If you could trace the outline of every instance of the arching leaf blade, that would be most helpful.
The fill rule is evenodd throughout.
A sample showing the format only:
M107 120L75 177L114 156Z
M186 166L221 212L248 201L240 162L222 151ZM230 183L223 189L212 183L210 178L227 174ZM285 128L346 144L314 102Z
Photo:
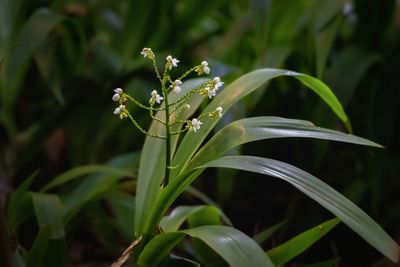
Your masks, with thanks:
M329 129L318 127L310 122L301 120L289 119L278 117L268 117L258 117L248 118L236 121L226 126L214 135L195 155L188 165L187 170L201 165L222 155L226 152L235 147L249 142L266 139L294 137L301 138L308 138L328 140L351 143L356 144L377 147L381 147L379 144L357 136Z
M223 157L203 165L202 168L207 167L217 167L230 168L258 173L272 176L283 180L291 184L334 214L342 221L371 245L384 255L394 262L398 261L400 249L398 245L382 228L363 211L353 203L328 185L314 176L298 168L286 163L271 159L251 156L232 156L228 157Z

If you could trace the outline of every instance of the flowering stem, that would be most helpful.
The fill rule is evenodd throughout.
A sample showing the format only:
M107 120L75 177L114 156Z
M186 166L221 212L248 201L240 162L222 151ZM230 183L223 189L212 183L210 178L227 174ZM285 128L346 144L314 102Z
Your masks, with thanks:
M154 134L152 134L144 130L132 116L128 111L127 114L127 115L131 121L139 131L140 131L146 135L156 138L162 139L166 139L166 137Z
M163 79L162 84L162 91L164 99L165 107L165 118L166 138L166 159L165 174L164 179L162 184L164 188L168 185L169 181L170 172L171 158L171 145L170 124L170 114L169 109L168 96L167 91L165 87L165 79ZM164 78L166 73L167 72L164 72Z

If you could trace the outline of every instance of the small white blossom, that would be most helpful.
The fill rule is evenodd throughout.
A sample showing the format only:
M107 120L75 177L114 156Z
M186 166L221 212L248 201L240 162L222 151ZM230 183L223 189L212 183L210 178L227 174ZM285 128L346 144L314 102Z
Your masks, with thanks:
M210 72L210 68L208 66L208 62L206 61L202 61L201 63L202 71L207 74L211 73Z
M218 118L222 118L222 116L223 108L219 106L219 107L216 108L216 113L218 117Z
M170 55L166 57L167 62L166 66L170 71L172 68L173 67L177 67L177 65L180 61L178 59L174 58L173 59L171 55Z
M112 100L116 102L120 100L120 95L118 94L114 94L112 98Z
M160 103L164 98L160 96L156 90L154 90L151 92L152 100L153 98L155 102L159 104L160 104Z
M215 83L214 87L216 91L217 90L221 87L222 87L224 83L220 81L220 78L218 77L216 77L213 79Z
M118 115L125 111L125 105L120 105L119 107L115 108L114 113L116 115Z
M177 79L177 80L174 81L174 86L175 84L173 91L176 93L180 93L181 91L181 87L179 86L183 84L182 81L181 81Z
M144 56L144 58L147 58L154 59L154 54L152 50L150 49L152 48L146 48L148 47L144 48L143 48L140 54Z
M116 102L120 100L121 96L121 95L123 92L124 91L120 88L115 88L117 89L114 89L115 94L113 95L112 100Z
M181 92L181 87L177 86L175 86L173 90L175 94L176 92L177 94Z
M184 108L189 110L191 107L189 104L185 104L184 107Z
M207 91L207 94L210 99L215 96L216 96L216 92L215 88L205 87L205 91Z
M193 130L195 133L200 129L200 125L204 124L199 120L195 118L193 120L192 118L191 124L193 128Z

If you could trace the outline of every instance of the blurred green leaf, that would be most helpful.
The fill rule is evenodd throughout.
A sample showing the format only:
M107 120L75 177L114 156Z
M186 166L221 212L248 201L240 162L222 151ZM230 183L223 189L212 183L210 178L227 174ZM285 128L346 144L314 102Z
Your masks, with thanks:
M7 111L8 110L13 107L17 99L19 91L19 87L22 80L23 74L27 66L29 60L33 54L46 38L51 31L60 23L63 17L46 8L43 8L36 10L21 30L18 36L10 56L6 59L5 70L7 76L8 86L6 86L4 94L7 94L7 100L4 104Z
M112 187L121 177L121 173L116 174L104 173L99 174L91 175L81 181L77 187L74 190L62 195L61 199L64 207L64 219L66 223L85 205L89 202L105 194L109 190L114 188ZM117 168L125 172L131 173L137 170L140 156L140 152L134 152L126 154L115 157L105 164L112 168Z
M6 219L9 230L13 230L17 227L18 217L19 212L25 210L21 208L27 201L31 201L30 193L27 192L34 179L38 175L39 171L36 171L23 181L19 187L13 192L11 192L8 199L5 207L5 211Z
M22 5L23 1L21 0L0 0L0 62L2 62L4 58L6 52L10 45L10 43L15 34L16 27L16 23L22 9Z
M343 19L338 15L335 19L319 32L316 34L315 41L315 49L316 67L317 77L321 79L323 76L327 62L328 57L334 42L336 36L339 30L339 27Z
M272 226L253 236L253 239L260 245L268 239L278 230L287 222L285 221L283 221Z
M44 257L51 237L52 235L52 229L50 225L46 225L44 224L40 226L39 231L32 246L30 250L26 256L26 262L28 267L36 267L43 266Z
M344 49L333 62L331 67L328 70L326 75L327 82L334 90L341 102L345 107L351 101L355 90L357 86L365 76L370 67L380 59L378 55L363 49L355 47L349 47ZM351 73L351 75L347 74Z
M65 234L63 220L63 208L58 196L53 194L36 193L32 193L32 198L35 211L39 227L44 226L42 225L47 225L51 227L51 238L56 239L64 238Z
M101 173L107 175L116 175L120 177L132 177L132 173L125 170L105 165L87 165L85 166L81 166L70 169L62 174L56 177L44 186L41 190L41 192L44 192L68 182L78 178L84 175L94 173Z
M324 236L338 224L341 220L334 218L300 234L286 242L266 252L268 255L274 263L274 264L278 266L283 265L302 253Z
M201 167L216 167L231 168L268 175L281 179L291 184L334 214L348 226L370 244L384 255L393 261L397 263L400 248L386 232L362 210L335 190L325 183L314 176L289 164L275 160L264 158L249 156L232 156L230 157L223 157L208 163Z

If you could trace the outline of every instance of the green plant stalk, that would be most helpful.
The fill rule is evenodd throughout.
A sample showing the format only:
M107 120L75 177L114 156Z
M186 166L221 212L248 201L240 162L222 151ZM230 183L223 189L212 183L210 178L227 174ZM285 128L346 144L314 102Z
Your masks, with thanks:
M170 171L171 159L171 144L170 123L170 116L168 99L168 95L167 91L165 87L165 79L163 79L162 86L162 90L164 98L165 108L165 117L166 137L165 141L166 145L166 159L165 170L165 174L163 182L163 187L167 186L169 182Z

